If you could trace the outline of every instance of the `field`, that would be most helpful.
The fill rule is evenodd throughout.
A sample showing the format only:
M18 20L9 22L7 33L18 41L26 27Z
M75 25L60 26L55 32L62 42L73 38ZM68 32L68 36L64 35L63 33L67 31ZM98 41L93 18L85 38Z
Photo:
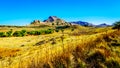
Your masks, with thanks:
M29 35L21 37L13 37L15 36L7 37L0 37L0 68L120 68L120 31L114 29L113 31L112 27L100 27L102 28L88 27L77 26L73 28L67 28L63 30L55 31L54 32L49 34L33 35ZM12 32L23 30L31 31L33 30L37 30L50 29L53 27L39 27L35 28L35 27L30 28L25 27L21 28L17 27L9 27L11 28L5 27L1 27L0 30L0 32L6 32L10 30L11 29L14 31Z

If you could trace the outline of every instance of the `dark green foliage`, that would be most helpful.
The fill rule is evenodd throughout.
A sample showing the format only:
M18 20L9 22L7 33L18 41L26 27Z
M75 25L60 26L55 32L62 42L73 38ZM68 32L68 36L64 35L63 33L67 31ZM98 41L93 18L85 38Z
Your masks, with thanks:
M39 35L43 32L39 31L31 31L26 33L29 35Z
M27 32L26 30L22 30L20 31L15 31L13 34L13 36L17 37L21 37L26 36Z
M59 29L54 30L57 32L59 32Z
M13 34L13 36L18 37L22 37L22 35L21 31L15 31Z
M11 37L13 32L12 28L10 31L6 32L6 36L9 37Z
M0 32L0 37L6 37L5 32Z
M69 28L71 27L67 25L65 26L57 26L56 29L64 29Z
M48 30L44 30L34 31L30 31L26 33L29 35L36 35L45 34L49 34L53 33L53 29L49 29Z
M18 37L22 37L28 35L37 35L46 34L50 34L54 32L54 30L52 29L47 29L49 30L45 30L33 31L29 31L27 32L26 30L16 31L13 33L13 31L11 30L7 32L0 32L0 37L12 37L10 36Z
M119 62L112 60L108 61L104 64L108 67L106 68L120 68L120 66Z
M26 36L27 32L26 30L22 30L21 32L22 36Z
M53 30L51 29L47 29L49 30L45 30L45 34L49 34L53 33Z
M115 21L113 29L117 29L120 30L120 21L116 22Z

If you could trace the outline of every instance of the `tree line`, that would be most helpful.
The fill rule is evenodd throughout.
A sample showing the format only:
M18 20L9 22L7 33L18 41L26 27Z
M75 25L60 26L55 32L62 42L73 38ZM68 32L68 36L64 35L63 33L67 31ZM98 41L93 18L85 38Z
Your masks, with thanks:
M41 30L28 31L24 30L18 31L13 32L12 28L10 31L6 32L0 32L0 37L21 37L31 35L37 35L46 34L50 34L54 32L54 30L53 29Z

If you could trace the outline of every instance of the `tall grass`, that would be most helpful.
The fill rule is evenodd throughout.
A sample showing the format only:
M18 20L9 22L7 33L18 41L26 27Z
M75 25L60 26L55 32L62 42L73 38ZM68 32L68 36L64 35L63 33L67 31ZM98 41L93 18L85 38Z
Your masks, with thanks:
M60 41L64 43L61 43L53 45L48 43L45 44L44 48L38 47L33 54L30 50L29 52L30 54L18 56L13 59L12 60L10 64L6 65L6 67L17 68L90 68L88 67L92 68L94 67L99 68L110 67L106 65L110 64L109 63L108 58L115 57L119 57L118 55L115 55L116 51L114 54L108 45L107 44L107 43L110 39L110 37L115 38L115 37L119 37L120 33L120 32L113 30L111 30L106 32L91 35L79 36L70 36L70 38L66 39L65 39L62 41ZM2 60L1 63L0 67L4 68L4 65ZM118 58L118 59L115 63L119 65L119 61L120 59ZM64 41L67 40L69 41ZM108 54L109 53L111 54Z

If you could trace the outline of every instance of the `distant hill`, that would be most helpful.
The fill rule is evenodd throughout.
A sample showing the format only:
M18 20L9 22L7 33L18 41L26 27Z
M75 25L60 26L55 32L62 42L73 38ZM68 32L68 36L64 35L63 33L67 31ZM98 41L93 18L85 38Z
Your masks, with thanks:
M58 26L63 25L79 25L84 26L97 27L104 27L111 26L105 23L97 25L95 25L91 23L83 21L77 21L69 22L69 23L62 19L56 16L49 16L46 20L42 21L38 20L34 20L33 23L32 21L30 25L34 26L45 25L51 26L54 25L60 25Z
M97 27L105 27L112 26L105 23L101 24L95 26Z
M105 23L97 25L94 25L94 24L82 21L77 21L75 22L70 22L71 24L76 25L86 26L97 27L106 27L111 26L113 25L109 25Z
M70 22L70 23L75 25L75 24L83 26L95 26L93 24L86 22L81 21L78 21L74 22Z

